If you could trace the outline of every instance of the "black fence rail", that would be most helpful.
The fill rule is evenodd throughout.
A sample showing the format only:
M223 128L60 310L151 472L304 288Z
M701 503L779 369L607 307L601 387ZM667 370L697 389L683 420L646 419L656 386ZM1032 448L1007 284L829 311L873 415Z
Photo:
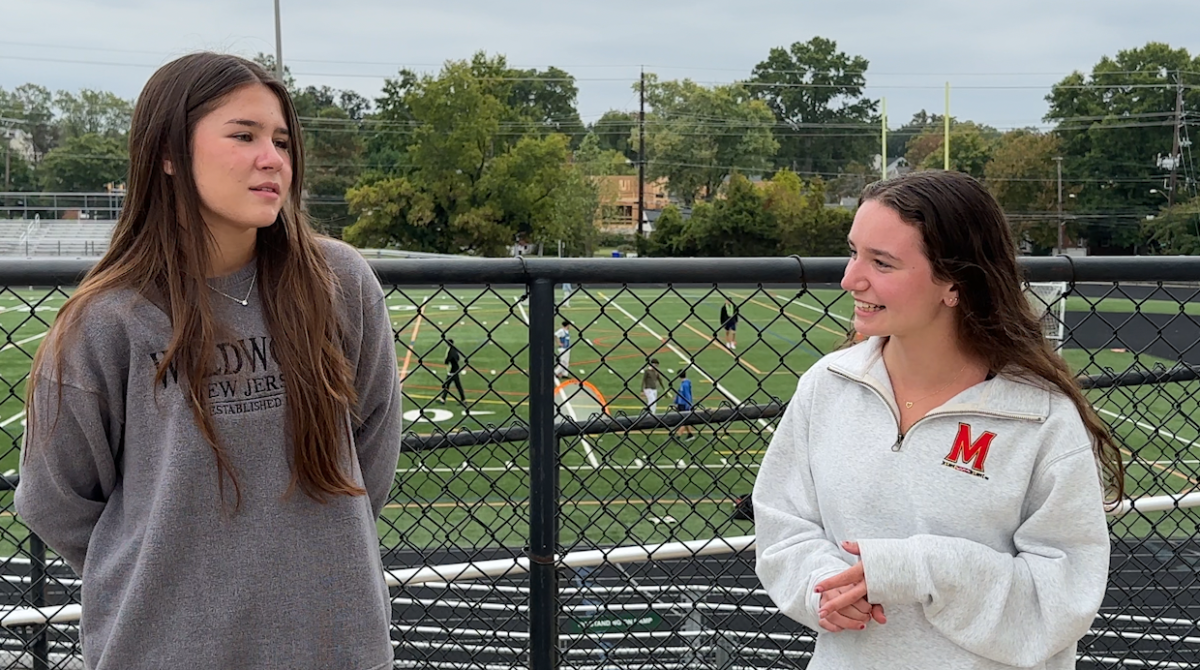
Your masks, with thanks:
M372 260L386 290L404 382L406 433L392 496L379 523L383 561L392 589L396 667L440 669L547 668L736 668L805 667L815 634L778 614L753 575L753 519L747 502L762 455L800 374L844 341L851 305L837 286L845 261L840 259ZM1110 517L1114 551L1108 597L1079 653L1082 668L1195 668L1200 657L1197 513L1191 506L1200 475L1197 372L1200 368L1200 258L1024 258L1031 304L1127 454L1130 503ZM11 490L17 481L25 383L33 353L88 264L81 261L10 261L0 267L0 618L0 668L80 668L77 578L13 515Z

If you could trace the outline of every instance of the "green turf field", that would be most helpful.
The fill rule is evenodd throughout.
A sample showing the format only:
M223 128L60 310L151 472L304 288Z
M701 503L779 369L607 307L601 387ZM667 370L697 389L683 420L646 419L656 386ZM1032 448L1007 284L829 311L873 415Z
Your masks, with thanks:
M573 322L571 375L589 381L606 397L610 412L636 414L645 407L640 394L641 372L648 356L656 356L668 377L687 365L696 402L704 407L789 398L799 374L842 341L851 306L841 291L679 290L591 289L574 292L559 314ZM752 523L731 520L734 497L750 492L761 454L770 439L770 421L756 421L703 430L695 441L684 441L666 431L563 439L561 446L562 544L627 544L753 533ZM406 429L419 434L527 421L528 311L518 290L396 289L388 297L405 391ZM396 489L379 527L386 547L521 546L527 543L528 443L512 443L402 455L398 467ZM1200 483L1200 468L1191 448L1200 431L1195 421L1197 382L1090 391L1095 405L1133 456L1128 475L1130 495L1178 493ZM24 383L32 354L64 299L62 295L7 290L0 299L0 472L17 470ZM1065 355L1074 369L1088 374L1173 363L1123 352L1068 350ZM468 362L463 378L468 403L436 403L444 373L445 337L453 337ZM1130 515L1116 522L1120 534L1147 535L1158 522L1158 534L1194 534L1190 513ZM737 350L731 352L714 338L723 295L742 303ZM1127 300L1092 301L1101 311L1128 312ZM1140 303L1142 311L1179 311L1173 302ZM674 394L665 390L658 401L663 412ZM24 535L18 525L0 544ZM3 526L13 525L12 513L3 511ZM11 494L1 494L0 504L11 503Z

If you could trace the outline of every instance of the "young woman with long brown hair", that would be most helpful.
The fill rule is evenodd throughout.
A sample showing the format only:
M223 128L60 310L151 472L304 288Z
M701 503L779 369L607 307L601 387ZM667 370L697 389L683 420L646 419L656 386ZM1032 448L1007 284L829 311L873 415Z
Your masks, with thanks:
M33 363L28 392L28 424L15 506L22 519L82 577L82 636L85 667L94 670L154 668L342 668L363 670L391 668L390 597L382 575L376 523L394 480L401 439L400 394L393 337L380 284L360 255L349 246L315 235L299 203L304 165L298 118L285 87L258 65L235 56L201 53L178 58L154 73L137 101L130 137L128 196L107 252L64 306Z
M952 668L970 670L1028 667L1061 670L1074 667L1077 641L1088 631L1104 596L1109 556L1104 489L1114 501L1124 494L1120 452L1063 361L1048 345L1023 295L1013 239L1001 208L980 183L962 173L916 172L866 187L849 235L850 257L841 286L855 298L854 330L870 339L826 356L803 375L761 465L753 496L757 534L757 573L781 612L819 632L810 669Z

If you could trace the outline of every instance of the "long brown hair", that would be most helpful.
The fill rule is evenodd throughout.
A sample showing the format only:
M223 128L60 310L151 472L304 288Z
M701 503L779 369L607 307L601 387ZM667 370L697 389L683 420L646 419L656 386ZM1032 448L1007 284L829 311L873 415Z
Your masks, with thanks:
M218 439L208 406L205 377L221 326L214 321L206 283L214 241L200 213L200 199L193 172L191 145L196 124L233 92L247 85L265 85L278 98L290 132L292 175L290 194L274 223L257 231L256 260L264 315L282 373L286 381L287 431L293 445L291 486L322 502L332 495L365 495L347 470L350 452L348 414L356 400L351 367L342 348L342 328L335 311L336 281L303 212L299 198L304 175L303 145L296 111L285 86L257 64L235 56L199 52L172 61L155 72L136 101L129 138L130 163L125 204L115 228L109 248L60 311L47 340L34 359L28 388L34 389L46 363L45 351L63 351L87 305L103 292L130 287L162 307L172 323L171 340L155 371L158 384L173 366L187 381L179 386L188 399L194 419L213 452L218 473L219 497L225 506L225 477L233 484L235 509L240 505L241 489L227 452ZM33 430L33 391L28 395L29 428ZM60 379L63 356L56 356ZM173 176L163 169L170 160Z
M1124 466L1118 446L1084 394L1063 358L1050 348L1022 290L1022 276L1016 258L1016 245L1003 211L992 195L976 179L958 172L920 171L868 185L860 195L860 202L873 201L893 209L906 222L918 228L935 278L955 285L959 300L955 315L960 342L970 354L987 363L990 370L1008 373L1055 387L1073 401L1091 437L1096 458L1102 467L1108 496L1113 503L1124 498Z

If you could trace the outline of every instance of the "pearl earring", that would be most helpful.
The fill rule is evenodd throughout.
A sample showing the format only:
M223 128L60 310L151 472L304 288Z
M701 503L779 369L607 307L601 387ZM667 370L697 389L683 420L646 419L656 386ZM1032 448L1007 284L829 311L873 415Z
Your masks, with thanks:
M955 307L958 303L958 299L959 298L955 297L948 302L948 306L953 307Z

